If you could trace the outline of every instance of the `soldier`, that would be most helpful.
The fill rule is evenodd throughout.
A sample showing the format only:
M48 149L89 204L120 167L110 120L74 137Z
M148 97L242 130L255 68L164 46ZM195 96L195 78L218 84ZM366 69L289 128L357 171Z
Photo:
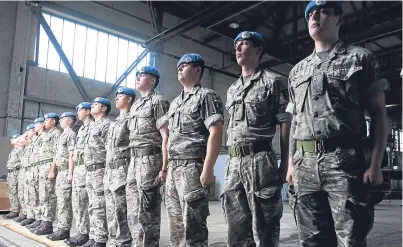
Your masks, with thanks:
M55 154L51 170L49 176L52 180L56 177L55 191L57 200L58 223L57 230L53 234L46 236L49 240L55 241L62 240L70 237L70 233L72 222L72 199L71 201L72 188L71 183L72 183L74 163L73 156L76 138L76 133L71 129L76 120L76 114L72 112L64 112L60 117L60 125L63 130L63 132L54 144L54 152Z
M78 119L83 123L78 131L76 139L76 144L73 157L74 163L72 187L72 199L73 215L75 219L78 232L76 236L64 240L65 243L70 246L80 246L85 244L89 239L89 226L88 203L88 196L86 188L86 169L84 163L84 152L85 142L93 126L94 122L91 118L91 103L87 102L81 102L76 108Z
M30 231L34 231L42 222L42 211L41 207L39 203L39 164L40 164L39 160L40 156L41 140L44 133L45 128L44 124L45 118L38 118L34 120L35 126L34 130L36 133L32 139L32 149L30 163L31 161L30 168L31 172L29 176L32 178L31 185L29 188L29 200L33 208L35 221L27 225L25 221L21 222L21 225L25 225Z
M49 176L53 162L54 156L54 146L59 137L61 133L56 127L59 121L59 115L55 113L49 113L44 116L45 121L44 124L46 131L43 135L41 139L41 144L39 162L38 168L39 170L39 202L42 208L42 223L32 232L38 235L45 235L53 233L53 228L52 223L55 218L56 201L54 176Z
M367 246L366 237L374 224L374 209L369 192L370 185L381 184L383 179L380 168L386 142L386 125L385 92L388 88L388 81L379 75L379 63L374 54L364 48L347 45L339 40L339 30L342 23L342 9L341 2L327 1L312 1L306 6L305 17L308 23L309 34L315 43L315 49L313 53L294 66L289 75L290 104L287 110L293 114L290 143L290 155L294 154L293 161L291 155L287 180L294 185L296 196L295 212L301 246ZM364 163L363 140L366 134L365 110L367 110L372 120L370 135L372 151L370 164Z
M105 246L108 239L108 234L106 218L105 200L103 178L104 178L106 155L106 150L105 146L107 141L108 132L111 121L107 117L111 109L111 103L107 98L97 97L92 101L91 110L91 114L95 120L92 129L91 129L85 142L84 153L84 162L87 170L86 177L86 185L89 201L88 209L90 225L90 229L89 241L82 247L101 247Z
M23 148L17 144L19 135L15 134L11 138L10 142L14 147L10 153L7 164L8 174L7 173L8 196L10 204L10 212L3 217L6 219L13 219L18 217L21 203L18 196L18 187L21 186L22 188L22 183L19 183L18 177L21 166L21 160Z
M217 93L212 90L202 87L200 83L204 70L204 62L199 54L191 53L183 56L177 64L178 72L178 80L184 88L181 94L172 101L164 123L168 122L169 129L168 150L168 171L166 185L166 206L168 215L169 233L171 246L179 247L186 246L208 246L208 237L207 218L209 214L208 201L208 186L214 181L214 173L213 169L221 147L223 118L223 104Z
M130 160L129 137L129 123L128 115L136 95L133 89L125 87L120 87L115 94L115 100L116 108L120 110L120 113L116 120L111 122L108 134L106 148L106 166L104 178L104 186L106 206L106 212L110 246L130 246L132 241L130 231L127 220L127 210L126 193L127 173Z
M221 198L226 220L228 227L228 246L259 246L263 247L278 246L279 242L280 222L283 210L281 192L286 173L288 157L288 143L291 114L285 112L288 102L287 79L259 67L259 61L263 56L266 44L260 33L246 31L238 34L234 41L237 62L242 68L242 76L228 88L226 108L229 112L228 135L227 142L229 157L225 173L225 182ZM272 147L272 140L276 132L277 124L280 128L281 164L278 168L275 152Z
M161 212L160 175L165 178L167 169L167 157L166 148L168 137L168 130L167 125L162 122L169 107L169 102L154 90L159 82L160 76L159 71L152 67L148 66L143 66L136 74L137 80L136 89L140 91L142 97L133 104L129 117L130 121L130 136L131 160L127 177L126 195L128 212L128 222L133 240L133 246L140 247L148 247L159 246L161 217ZM161 171L161 158L163 161L163 168ZM161 144L164 148L161 151Z

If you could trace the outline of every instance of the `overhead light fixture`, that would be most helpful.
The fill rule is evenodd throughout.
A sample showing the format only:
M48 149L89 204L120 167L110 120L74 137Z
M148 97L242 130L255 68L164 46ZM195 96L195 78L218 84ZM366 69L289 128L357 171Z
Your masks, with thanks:
M386 108L398 106L400 104L389 104L391 105L386 105Z
M234 29L239 28L239 24L235 22L233 22L229 24L229 27Z

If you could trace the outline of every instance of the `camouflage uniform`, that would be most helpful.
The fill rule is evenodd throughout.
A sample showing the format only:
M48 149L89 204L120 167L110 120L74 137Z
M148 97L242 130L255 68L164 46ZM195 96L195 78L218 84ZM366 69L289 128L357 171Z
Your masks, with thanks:
M31 164L33 147L34 147L33 142L34 144L33 139L37 137L35 136L30 140L28 145L24 148L24 161L23 165L24 171L24 179L22 180L24 184L24 192L25 210L28 219L32 219L35 218L34 211L34 201L30 201L30 193L31 191L31 194L34 189L31 188L35 186L35 182L34 182Z
M41 144L39 156L39 163L38 167L39 175L39 201L41 208L42 216L41 221L52 222L55 218L56 201L55 188L55 180L52 181L48 178L51 167L53 163L54 155L54 145L61 133L56 127L50 130L42 133Z
M57 173L55 189L57 199L58 225L57 229L59 230L70 231L72 224L72 202L71 198L72 190L72 185L67 180L69 169L69 160L70 152L74 151L75 144L76 138L76 134L73 130L66 132L65 130L59 137L55 144L55 153L54 162L56 166Z
M40 155L41 141L42 137L45 133L46 132L42 132L32 138L32 143L31 166L30 164L31 168L30 167L32 178L32 186L30 186L29 195L29 200L32 204L34 212L35 218L37 220L42 220L42 212L41 205L39 202L39 166L40 162L39 161Z
M280 225L283 209L283 205L281 195L282 183L279 179L276 155L272 148L272 139L276 132L276 126L291 119L291 114L285 111L288 101L288 94L286 78L258 68L246 82L244 78L240 78L228 89L226 107L229 112L229 120L227 132L228 136L227 144L229 153L229 157L225 172L225 181L221 198L226 220L228 227L228 246L278 246L279 242Z
M8 196L10 203L10 211L18 213L20 208L19 195L18 197L19 188L20 184L21 184L21 188L23 184L18 182L21 180L18 179L19 173L21 166L21 158L23 150L23 148L21 147L16 147L10 152L7 164L8 174L7 174Z
M87 122L82 124L77 134L76 141L76 145L74 151L74 171L72 185L72 199L73 215L75 219L76 223L76 227L79 233L84 235L89 234L89 220L88 207L89 201L87 192L86 187L86 169L84 161L84 150L85 142L94 124L94 121L90 120Z
M161 146L162 138L159 130L163 124L163 118L168 110L169 106L169 102L160 95L153 91L147 96L143 97L135 102L131 108L130 118L130 134L131 160L128 172L126 189L127 207L128 222L132 236L134 246L139 247L148 247L159 246L161 215L161 205L159 173L162 159L161 154Z
M106 213L110 244L113 246L130 246L132 241L127 219L126 185L127 174L130 161L129 136L128 113L120 113L120 114L115 121L111 122L108 134L106 148L106 166L104 178L104 186L106 206Z
M370 198L367 188L363 183L363 175L366 168L362 147L362 137L366 137L365 109L373 96L388 89L388 81L379 78L379 63L371 52L363 48L344 45L339 41L329 53L321 58L315 52L297 64L289 74L289 87L291 102L288 110L296 116L296 128L293 137L296 141L297 150L294 156L294 184L296 195L296 202L295 209L300 241L301 246L366 246L366 236L372 228L374 220L374 207L369 202Z
M106 118L103 118L95 121L92 128L89 132L84 149L84 162L87 170L86 177L86 189L88 194L89 202L88 210L90 225L90 234L89 238L99 243L106 243L108 239L108 234L106 218L105 200L103 178L104 178L106 157L106 150L105 146L107 141L107 137L110 124L110 120Z
M25 174L25 170L24 168L26 164L26 157L25 155L26 149L25 147L21 147L20 160L21 161L20 165L20 169L18 173L18 198L20 206L21 213L24 215L26 215L26 202L28 202L24 200L24 189L26 186L24 182Z
M170 241L171 245L176 247L189 246L195 247L208 246L208 237L207 218L209 214L208 201L208 189L202 186L200 180L200 176L203 170L204 160L207 150L207 142L209 135L209 128L215 123L219 121L223 121L223 104L220 98L214 91L204 88L198 83L186 96L183 91L178 97L173 100L166 116L169 124L168 154L169 158L168 171L166 183L166 209L167 207Z

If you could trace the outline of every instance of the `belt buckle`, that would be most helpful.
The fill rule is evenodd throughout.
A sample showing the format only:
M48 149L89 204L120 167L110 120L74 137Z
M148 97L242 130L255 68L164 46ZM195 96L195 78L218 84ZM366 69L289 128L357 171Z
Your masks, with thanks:
M316 140L314 141L315 145L314 144L315 148L315 153L324 152L325 152L324 144L323 140Z

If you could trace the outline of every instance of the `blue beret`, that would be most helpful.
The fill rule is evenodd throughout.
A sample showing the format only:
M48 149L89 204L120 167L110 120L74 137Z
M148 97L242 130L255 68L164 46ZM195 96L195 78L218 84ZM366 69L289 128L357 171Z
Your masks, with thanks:
M111 106L111 102L107 99L102 97L98 97L96 98L91 102L94 103L100 103L102 104Z
M44 117L46 119L51 118L55 119L59 119L59 115L56 113L47 113L49 114L45 114Z
M154 76L158 79L160 78L160 74L158 70L153 67L149 66L145 66L141 67L136 73L136 77L137 76L141 74L149 74Z
M27 131L31 130L35 128L35 125L33 124L29 124L26 128Z
M38 118L34 120L34 123L39 123L37 122L41 123L44 123L45 119L43 118Z
M263 45L263 49L264 48L266 47L266 43L265 40L261 34L257 32L251 31L244 31L240 33L239 33L235 39L234 42L234 47L236 47L237 40L238 41L246 39L252 39L256 41L257 41Z
M190 53L183 55L180 59L177 64L177 68L179 68L181 64L186 63L194 63L199 62L204 63L204 61L199 54L195 53Z
M309 13L313 10L319 7L324 7L333 8L337 9L342 12L342 2L340 1L335 1L317 0L313 0L309 2L305 10L305 15L306 21L309 21Z
M12 134L12 139L18 138L20 135L18 134L14 134L13 136Z
M60 116L60 120L61 119L65 117L71 117L76 118L76 114L72 112L65 112Z
M121 87L115 92L115 96L117 96L119 94L125 94L130 96L134 96L135 97L136 95L135 90L132 89L127 87Z
M91 103L87 102L83 102L81 103L76 106L76 111L78 111L80 109L91 109Z

